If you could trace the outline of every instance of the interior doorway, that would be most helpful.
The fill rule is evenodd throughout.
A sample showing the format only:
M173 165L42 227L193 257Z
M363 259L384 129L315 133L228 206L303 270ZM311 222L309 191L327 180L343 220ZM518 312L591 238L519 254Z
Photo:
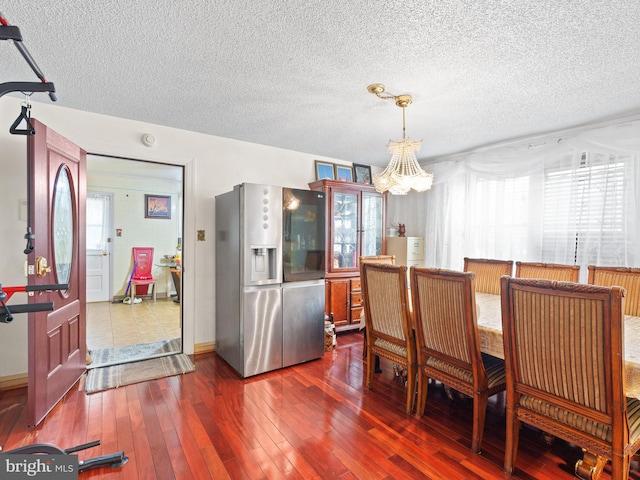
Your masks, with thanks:
M91 350L169 342L173 345L182 345L182 310L178 295L182 285L176 285L170 270L180 268L183 244L184 167L138 160L87 154L87 189L91 204L87 201L87 238L92 237L92 244L87 244L87 281L87 348ZM131 296L131 280L134 265L132 251L134 247L153 247L152 272L154 283L146 290L136 290L136 303L122 302ZM160 199L164 209L159 215L152 212L152 199ZM89 269L90 260L93 268Z

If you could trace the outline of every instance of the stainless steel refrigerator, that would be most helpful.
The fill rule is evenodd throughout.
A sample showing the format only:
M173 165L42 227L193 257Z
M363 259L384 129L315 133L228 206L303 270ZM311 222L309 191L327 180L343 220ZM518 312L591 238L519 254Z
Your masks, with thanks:
M215 198L216 224L215 245L216 281L216 352L243 377L247 377L319 358L324 354L324 311L325 297L324 274L325 230L325 202L323 193L265 185L243 183L232 190Z

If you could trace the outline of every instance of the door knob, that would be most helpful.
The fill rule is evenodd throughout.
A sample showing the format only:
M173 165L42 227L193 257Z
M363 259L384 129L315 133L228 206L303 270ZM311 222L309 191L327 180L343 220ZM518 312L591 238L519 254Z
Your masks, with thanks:
M36 260L36 273L38 277L44 277L46 274L51 272L51 268L48 264L47 259L44 257L37 257Z

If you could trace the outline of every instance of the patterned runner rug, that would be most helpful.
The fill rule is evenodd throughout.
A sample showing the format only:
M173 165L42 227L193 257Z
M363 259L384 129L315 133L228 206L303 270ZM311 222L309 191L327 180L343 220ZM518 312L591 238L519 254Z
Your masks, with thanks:
M171 354L164 356L145 360L98 368L94 368L89 371L85 383L85 392L88 394L132 384L164 377L182 374L194 371L195 367L192 361L187 355L181 354Z
M181 352L181 343L179 338L173 339L141 344L130 345L118 347L95 349L88 351L92 362L86 366L89 369L114 365L135 361L143 360L173 352Z

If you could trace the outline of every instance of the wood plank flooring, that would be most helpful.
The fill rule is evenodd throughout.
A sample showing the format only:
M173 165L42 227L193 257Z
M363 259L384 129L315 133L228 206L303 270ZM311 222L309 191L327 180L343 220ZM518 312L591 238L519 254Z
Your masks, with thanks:
M123 468L87 471L79 478L132 479L385 479L507 479L502 470L504 446L504 398L490 399L482 455L475 455L470 451L472 403L464 399L447 400L440 385L432 385L428 400L429 414L421 418L404 414L404 385L393 373L392 365L382 360L383 374L377 374L372 391L363 387L362 337L358 332L338 336L338 347L320 360L243 380L215 352L195 357L195 373L132 385L87 396L79 383L35 430L26 428L26 388L0 392L0 445L7 449L38 442L52 443L65 448L97 439L101 439L102 445L79 453L80 459L122 450L131 459ZM525 427L522 432L516 472L511 478L552 480L573 479L573 466L581 453L579 449L559 440L548 448L540 432ZM637 471L632 471L630 479L640 479ZM608 466L601 478L610 479Z

